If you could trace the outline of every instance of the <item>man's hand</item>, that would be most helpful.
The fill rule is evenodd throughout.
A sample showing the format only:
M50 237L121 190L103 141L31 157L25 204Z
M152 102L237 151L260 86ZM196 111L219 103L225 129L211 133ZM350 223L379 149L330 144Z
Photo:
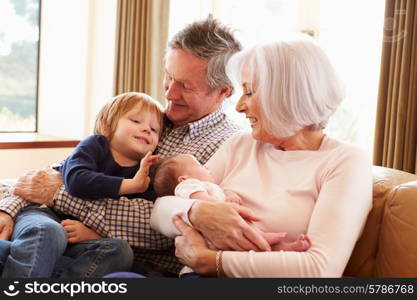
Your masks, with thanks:
M11 236L13 231L14 223L13 218L8 214L4 212L0 212L0 240L9 240Z
M58 189L62 184L62 178L60 173L52 169L48 169L36 170L31 171L24 175L19 178L18 181L12 191L16 195L28 201L41 204L45 204L49 206L53 206L53 198L55 194Z
M246 221L260 221L250 209L235 204L221 203L216 203L204 201L195 201L189 212L189 217L190 221L196 229L218 249L224 250L247 251L251 250L260 251L270 251L271 248L268 242L258 231L253 229Z

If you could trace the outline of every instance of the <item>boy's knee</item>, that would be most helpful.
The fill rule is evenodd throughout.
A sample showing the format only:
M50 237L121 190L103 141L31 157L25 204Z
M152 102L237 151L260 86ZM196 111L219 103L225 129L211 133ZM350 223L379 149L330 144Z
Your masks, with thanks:
M63 227L59 223L52 221L44 222L34 224L31 226L26 227L20 235L20 238L24 238L27 236L33 238L37 237L41 237L45 239L53 241L53 245L66 245L67 239L67 234Z
M127 242L119 239L106 239L106 243L108 242L110 246L110 250L115 257L117 257L118 263L121 270L129 270L133 264L134 256L132 249Z

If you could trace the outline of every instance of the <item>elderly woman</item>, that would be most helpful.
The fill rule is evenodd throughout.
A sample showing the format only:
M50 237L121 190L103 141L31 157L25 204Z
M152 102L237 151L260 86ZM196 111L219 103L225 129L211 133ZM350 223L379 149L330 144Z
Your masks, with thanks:
M357 148L329 137L323 131L329 119L343 99L343 88L325 53L312 41L300 38L254 47L233 56L228 63L228 74L239 82L243 89L243 94L235 107L237 111L246 115L252 127L252 132L237 135L229 139L206 164L220 187L237 192L243 199L243 206L249 208L251 212L230 204L209 202L169 197L160 198L154 206L151 225L166 236L173 236L174 224L183 234L176 238L176 255L181 261L202 275L234 277L338 277L342 275L371 207L372 178L370 162L365 154ZM289 242L304 232L311 238L312 246L306 252L264 251L245 251L268 249L261 238L251 230L242 217L253 221L260 230L270 232L286 231ZM207 247L202 235L213 243L219 250L212 250Z

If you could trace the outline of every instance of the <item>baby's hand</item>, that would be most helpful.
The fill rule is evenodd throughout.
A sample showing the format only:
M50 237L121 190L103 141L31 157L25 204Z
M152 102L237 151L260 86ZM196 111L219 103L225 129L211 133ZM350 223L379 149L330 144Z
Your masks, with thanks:
M234 203L240 205L242 204L242 198L236 193L232 191L228 190L224 190L224 191L226 198L225 202L230 203Z
M150 182L149 171L151 165L155 163L159 160L159 156L157 155L152 155L149 151L141 161L140 166L140 167L133 179L135 182L137 189L137 193L141 193L145 192L148 188Z
M102 238L102 237L79 221L75 220L66 219L61 222L61 224L67 233L68 237L68 242L71 243L76 243L89 240L98 239Z

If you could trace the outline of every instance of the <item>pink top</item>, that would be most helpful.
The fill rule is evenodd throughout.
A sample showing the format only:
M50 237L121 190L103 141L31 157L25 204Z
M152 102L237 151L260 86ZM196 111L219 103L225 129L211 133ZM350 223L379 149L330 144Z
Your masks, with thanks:
M245 133L230 138L213 156L206 165L213 174L216 182L224 189L235 191L242 197L244 206L253 210L262 220L256 226L265 231L288 232L287 241L294 240L300 233L307 233L313 242L311 248L305 252L287 252L283 251L267 252L246 252L224 251L223 256L223 268L228 277L337 277L341 276L363 227L372 204L372 181L371 164L367 155L355 147L335 140L326 136L318 151L286 151L278 150L271 145L255 141L251 135ZM162 197L154 209L156 216L159 211L172 211L184 217L191 204L172 204L180 200L165 201ZM164 227L175 226L164 218Z

